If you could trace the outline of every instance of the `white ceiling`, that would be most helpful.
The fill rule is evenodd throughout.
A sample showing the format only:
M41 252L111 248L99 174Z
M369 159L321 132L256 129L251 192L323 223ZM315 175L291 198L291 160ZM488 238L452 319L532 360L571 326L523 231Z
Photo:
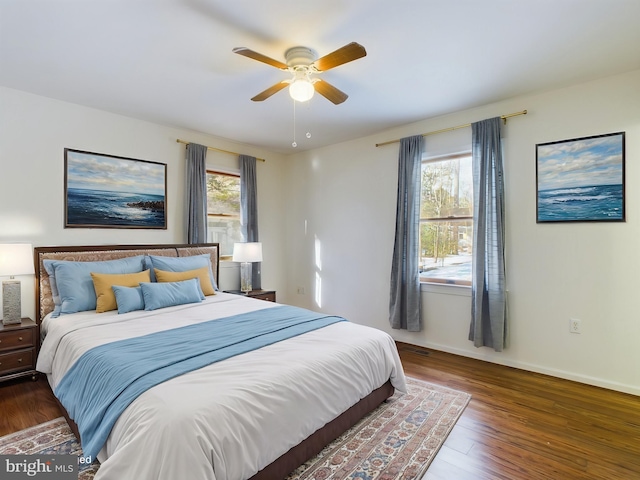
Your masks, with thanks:
M478 106L531 92L555 88L640 68L640 0L154 0L0 0L0 85L171 126L190 129L285 153L341 142L433 116ZM336 106L319 95L296 108L296 149L292 148L294 104L285 89L263 102L252 102L249 98L288 76L274 67L231 53L233 48L243 46L284 62L285 49L298 45L312 47L321 57L354 40L367 49L367 56L323 73L322 78L350 95L346 102Z

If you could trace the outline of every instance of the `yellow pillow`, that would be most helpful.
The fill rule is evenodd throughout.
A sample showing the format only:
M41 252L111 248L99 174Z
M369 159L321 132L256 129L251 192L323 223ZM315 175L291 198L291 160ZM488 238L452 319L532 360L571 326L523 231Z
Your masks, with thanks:
M146 270L142 272L127 274L115 274L91 273L96 293L96 313L102 313L108 311L117 309L117 305L115 295L111 286L137 287L140 282L150 282L150 270Z
M155 274L158 282L174 282L192 279L198 277L202 291L205 296L215 295L215 290L212 284L209 271L209 267L206 266L201 268L187 271L177 272L166 271L154 269Z

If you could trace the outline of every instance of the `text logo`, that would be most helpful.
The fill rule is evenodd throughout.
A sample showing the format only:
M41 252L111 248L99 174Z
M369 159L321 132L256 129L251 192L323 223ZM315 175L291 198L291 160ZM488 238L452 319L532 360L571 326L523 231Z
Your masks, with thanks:
M78 457L75 455L0 455L0 477L4 480L22 480L35 478L37 480L76 480L78 473Z

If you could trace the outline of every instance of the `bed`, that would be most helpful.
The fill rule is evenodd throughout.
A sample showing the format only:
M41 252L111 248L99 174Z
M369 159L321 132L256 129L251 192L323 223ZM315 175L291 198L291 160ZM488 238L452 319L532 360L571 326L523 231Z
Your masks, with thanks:
M150 265L157 274L168 275L155 265L181 265L206 259L212 285L217 289L219 258L217 244L163 245L36 247L36 309L43 339L36 368L45 374L73 430L87 451L95 452L101 464L95 480L158 479L192 478L213 480L282 479L398 390L406 391L405 378L394 341L386 333L335 317L215 290L215 295L203 295L205 279L168 281L166 286L144 281L136 289L143 298L143 307L159 301L153 310L128 309L118 296L117 309L100 312L100 293L93 309L66 312L57 316L59 307L76 294L61 298L62 267L77 268L81 272L113 264L142 262L142 269ZM192 287L192 283L200 285L200 301L164 305L167 286ZM256 333L249 339L239 340L236 322ZM165 367L148 367L148 362L167 359ZM131 294L135 287L117 287L114 292ZM131 375L131 383L121 387L121 377ZM185 371L174 370L186 363L192 365ZM188 355L177 347L187 345ZM83 275L72 270L74 279ZM110 278L109 273L93 278ZM115 394L106 387L113 384Z

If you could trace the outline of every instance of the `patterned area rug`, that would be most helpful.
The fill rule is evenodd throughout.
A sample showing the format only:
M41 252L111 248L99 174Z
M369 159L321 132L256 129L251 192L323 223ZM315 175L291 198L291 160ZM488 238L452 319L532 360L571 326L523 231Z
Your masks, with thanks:
M471 395L408 377L408 394L402 395L398 393L325 448L322 452L292 473L286 480L335 480L354 479L381 480L417 480L421 478L470 400ZM0 438L0 454L82 454L82 450L63 417L55 420ZM79 480L92 480L99 466L98 462L88 466L80 465Z
M82 455L82 448L71 431L65 419L61 417L38 425L0 438L0 455L49 454L67 454ZM92 480L99 466L97 461L90 465L79 465L78 480Z

